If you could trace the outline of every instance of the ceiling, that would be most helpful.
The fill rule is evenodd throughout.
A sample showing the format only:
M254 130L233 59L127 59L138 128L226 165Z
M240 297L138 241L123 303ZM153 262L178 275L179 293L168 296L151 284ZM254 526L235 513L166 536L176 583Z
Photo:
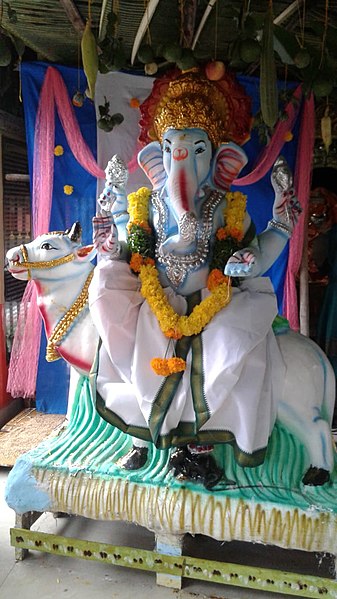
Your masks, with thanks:
M296 0L289 2L282 0L165 0L7 0L0 0L0 107L11 112L17 102L13 93L5 94L6 89L13 90L13 78L7 77L8 71L15 72L19 56L24 60L41 60L68 66L82 67L81 40L88 17L97 43L100 71L121 70L159 76L168 68L172 67L172 46L199 64L212 60L222 61L237 72L269 79L268 68L263 75L260 66L262 62L263 28L268 7L272 7L273 32L271 53L275 57L276 75L279 80L304 81L304 89L313 89L317 100L326 106L326 96L337 116L337 2L330 0ZM151 50L151 57L140 60L140 52L145 46ZM9 65L4 58L4 40L10 48ZM337 119L334 118L334 136L337 135ZM173 60L181 69L190 68ZM243 58L242 47L250 48ZM164 51L170 47L169 59Z
M136 60L131 64L132 51L140 24L145 19L145 29L142 43L149 43L155 48L168 42L177 42L191 47L194 43L195 51L200 59L215 58L229 62L235 39L247 34L243 29L244 17L249 14L258 19L265 14L269 1L239 0L158 0L36 0L1 0L2 12L1 25L4 31L17 37L41 59L65 65L78 65L80 61L79 46L86 20L90 11L93 30L98 39L102 40L106 29L108 15L112 10L118 17L118 23L113 26L113 35L116 40L121 40L126 59L124 66L128 69L144 69ZM301 45L314 45L319 51L324 35L324 25L326 21L337 40L337 3L327 0L297 0L291 2L273 0L274 22L286 30L295 33ZM207 13L207 7L211 7L200 36L197 32L202 19ZM256 66L242 64L235 67L248 71L256 71ZM256 32L248 31L249 36L255 36Z

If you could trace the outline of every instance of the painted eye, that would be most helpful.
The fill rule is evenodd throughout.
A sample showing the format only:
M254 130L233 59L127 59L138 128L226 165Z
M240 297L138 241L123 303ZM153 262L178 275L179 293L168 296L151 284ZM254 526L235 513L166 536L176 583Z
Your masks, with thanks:
M169 153L171 153L171 148L168 146L164 146L164 152Z
M200 154L205 152L205 148L201 147L199 147L195 150L195 154Z
M46 242L42 244L40 249L50 250L55 249L49 242Z

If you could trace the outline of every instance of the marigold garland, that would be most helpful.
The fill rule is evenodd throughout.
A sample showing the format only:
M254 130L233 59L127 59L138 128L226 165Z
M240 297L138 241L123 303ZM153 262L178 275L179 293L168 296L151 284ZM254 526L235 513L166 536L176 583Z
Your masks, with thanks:
M239 241L243 240L244 232L244 221L246 210L246 196L240 192L236 191L237 192L226 192L226 207L224 210L224 216L226 225L224 228L225 236L229 236Z
M136 192L130 193L128 196L128 211L130 218L128 226L128 232L133 225L137 225L150 231L151 230L148 224L149 206L149 200L151 192L148 188L142 187Z
M155 266L149 265L142 265L139 276L142 284L141 293L148 303L157 320L164 335L170 338L178 339L184 336L190 336L199 334L215 315L230 302L231 296L230 278L225 276L225 280L211 291L211 295L205 298L195 307L189 316L179 316L174 310L170 304L159 281L159 276Z
M129 237L128 242L132 254L130 262L130 266L134 273L139 273L141 284L141 293L148 303L157 320L162 331L167 338L178 339L184 336L190 336L199 334L215 315L231 301L231 283L230 278L225 276L219 268L214 268L210 271L207 284L210 294L199 303L188 316L179 316L171 306L159 281L159 274L155 266L152 244L153 235L148 223L150 190L146 188L142 188L128 196L128 210L130 217L128 228ZM217 230L216 238L220 243L231 239L236 242L242 241L244 234L244 221L246 209L246 196L240 192L227 192L226 197L226 207L224 211L225 226ZM156 373L164 376L185 370L186 364L182 358L154 358L151 362L151 366Z

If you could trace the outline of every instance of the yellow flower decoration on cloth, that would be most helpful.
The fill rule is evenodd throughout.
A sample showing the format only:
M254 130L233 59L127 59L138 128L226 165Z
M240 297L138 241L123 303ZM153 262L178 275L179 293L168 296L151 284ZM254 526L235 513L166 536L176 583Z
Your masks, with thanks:
M62 156L64 154L64 150L62 146L61 145L57 145L56 147L55 145L54 151L54 155L58 157L58 156Z
M71 195L72 194L74 190L73 186L69 185L65 185L63 189L65 194L67 195Z

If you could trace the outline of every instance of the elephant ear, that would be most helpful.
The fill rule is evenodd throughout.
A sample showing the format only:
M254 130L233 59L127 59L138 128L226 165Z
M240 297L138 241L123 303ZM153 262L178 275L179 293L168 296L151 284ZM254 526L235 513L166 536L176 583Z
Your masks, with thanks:
M237 145L231 142L230 143L224 144L220 146L213 158L213 182L216 188L222 191L228 191L233 181L235 180L242 169L246 164L248 160L244 151Z
M163 164L162 150L159 142L152 142L144 147L138 154L138 162L140 166L150 180L154 190L160 189L165 185L167 176Z

